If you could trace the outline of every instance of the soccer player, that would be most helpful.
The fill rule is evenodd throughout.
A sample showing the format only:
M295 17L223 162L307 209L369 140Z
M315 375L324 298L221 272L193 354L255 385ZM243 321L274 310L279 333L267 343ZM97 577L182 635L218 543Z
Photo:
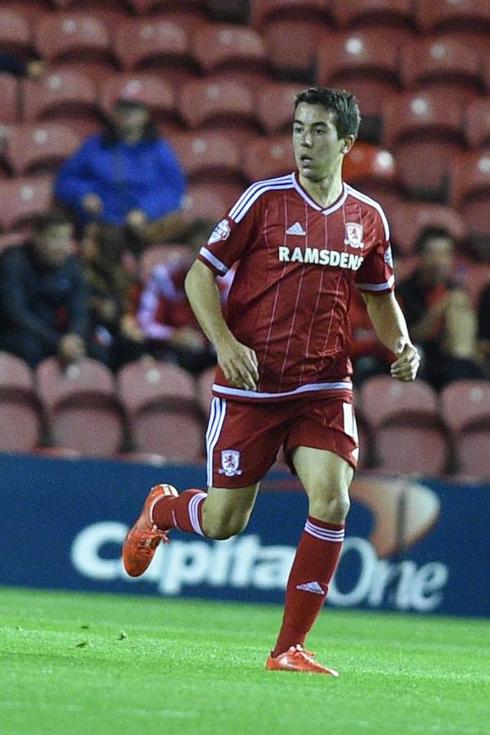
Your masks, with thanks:
M266 669L337 675L334 670L322 665L303 646L323 603L340 556L349 504L349 488L357 462L358 444L352 397L348 312L351 288L360 288L378 337L397 357L390 368L393 378L403 381L415 380L420 358L407 333L406 322L393 294L394 281L388 224L379 204L342 181L342 159L354 145L361 117L354 95L342 90L311 88L296 96L292 136L297 172L252 184L215 228L206 246L202 247L186 279L186 291L197 319L216 349L218 363L206 440L207 448L208 492L190 488L179 495L173 486L162 484L152 488L123 548L124 565L129 575L138 576L148 567L159 543L168 541L167 532L174 528L216 539L226 539L241 532L247 525L261 481L282 446L291 471L297 474L308 496L309 512L288 579L283 620L277 641L266 662ZM228 301L226 319L222 313L215 278L239 261Z

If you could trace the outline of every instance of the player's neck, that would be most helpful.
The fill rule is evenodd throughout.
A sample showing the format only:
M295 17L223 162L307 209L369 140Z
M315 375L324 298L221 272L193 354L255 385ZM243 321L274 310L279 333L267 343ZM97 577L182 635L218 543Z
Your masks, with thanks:
M341 169L334 172L330 175L318 181L314 181L304 177L300 174L299 179L301 185L315 202L317 202L322 208L326 208L334 203L340 196L342 192L343 186L341 175Z

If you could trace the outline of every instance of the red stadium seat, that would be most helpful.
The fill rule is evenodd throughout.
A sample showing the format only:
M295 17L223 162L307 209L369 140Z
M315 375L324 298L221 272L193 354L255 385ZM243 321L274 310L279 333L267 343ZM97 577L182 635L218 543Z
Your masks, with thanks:
M475 48L469 47L457 39L440 37L436 39L422 39L412 40L403 46L401 60L401 72L404 83L407 88L440 90L452 93L463 103L467 103L483 91L484 85L479 54Z
M116 35L115 46L116 55L122 68L128 70L157 69L164 80L180 84L188 79L197 69L197 65L192 61L189 38L187 33L183 27L175 22L165 19L136 18L125 23L119 27Z
M379 469L389 472L416 473L436 475L444 471L447 459L447 442L446 433L439 416L439 409L436 394L428 384L420 380L410 383L395 381L390 376L376 376L366 380L360 390L362 412L375 434L376 453Z
M41 58L48 62L85 57L89 54L91 59L96 58L112 61L111 37L108 29L103 21L89 12L72 11L49 13L41 18L35 29L35 46Z
M443 418L450 429L455 447L457 457L460 463L460 472L486 480L490 479L490 454L489 450L490 442L490 385L489 381L465 380L459 380L451 383L442 390L440 398Z
M468 105L465 111L464 122L464 129L466 141L472 148L476 148L486 146L490 146L490 97L476 99Z
M381 30L385 35L401 29L410 32L413 28L414 24L412 0L350 0L346 2L342 0L336 0L334 7L334 17L340 27L352 29L368 28L372 30Z
M0 181L0 199L2 203L0 210L0 230L16 230L25 227L35 216L48 210L52 203L52 179L48 177L20 177L10 181Z
M388 37L381 39L368 31L355 31L330 37L327 42L320 46L318 54L317 79L318 83L325 86L344 87L355 94L359 102L363 115L371 117L380 116L383 103L390 95L399 90L398 51L398 43Z
M383 142L394 154L400 180L409 193L440 201L446 201L453 162L459 152L463 151L462 122L463 111L460 102L451 95L445 95L440 92L423 91L402 93L388 100L383 110Z
M235 202L243 191L238 191L235 185L228 193L221 189L215 190L207 184L201 184L190 185L185 196L183 204L183 212L185 217L190 221L201 218L218 220L222 218L226 212Z
M90 77L68 68L61 69L47 74L36 81L28 79L22 80L23 108L24 121L29 122L50 119L65 123L76 130L82 136L94 131L100 124L101 118L98 106L97 89L95 83Z
M457 207L463 215L473 247L481 250L480 255L488 259L488 239L490 235L490 147L477 151L473 151L459 157L455 163L452 179L451 198L453 206Z
M61 10L66 10L71 13L80 11L85 14L89 14L104 22L112 39L118 26L123 22L130 19L132 17L128 8L124 2L109 3L101 3L100 0L53 0L54 4Z
M97 361L86 358L62 370L56 358L47 358L36 368L36 377L38 393L44 407L53 443L57 446L78 450L83 454L95 456L110 456L119 451L124 439L124 427L122 410L115 392L113 377L109 369Z
M2 0L2 9L13 11L21 15L26 21L31 29L34 28L39 19L47 12L52 12L53 8L50 0Z
M454 209L439 204L424 202L403 202L391 213L390 222L392 241L400 255L407 256L414 254L415 245L423 230L429 227L437 227L447 230L457 242L462 242L466 234L466 228L463 218L459 212Z
M0 46L2 52L15 54L23 57L32 54L32 43L31 28L27 19L14 7L0 8Z
M376 198L378 193L388 192L398 189L395 162L390 152L378 146L358 141L354 147L344 159L343 176L346 182Z
M267 61L265 45L259 33L251 27L220 23L204 25L193 37L191 51L201 70L205 75L214 73L222 75L232 71L236 79L237 72L246 77L245 81L263 77L267 70Z
M0 98L3 102L0 106L0 125L10 125L15 123L18 118L19 94L19 84L16 78L9 74L5 73L0 73Z
M211 129L193 132L187 132L172 136L171 142L176 151L180 161L184 168L189 181L194 183L205 182L209 180L234 182L245 188L246 183L241 170L241 151L233 139L225 132Z
M28 365L19 358L4 352L0 352L0 452L30 452L41 442L42 428L42 420L39 402L36 396L32 373Z
M231 80L211 80L202 79L186 82L180 92L179 109L182 117L189 128L210 128L224 130L238 142L242 142L260 132L259 122L256 116L253 91L248 86Z
M331 27L331 14L326 0L253 0L251 4L252 23L263 35L266 45L270 65L280 73L304 79L312 79L316 52L326 33Z
M467 28L472 29L482 27L488 32L490 28L490 5L480 0L438 0L433 0L429 3L424 0L416 0L416 7L417 21L423 31L427 32L442 31L461 28Z
M143 360L126 365L118 373L119 393L128 416L132 436L138 450L157 453L174 460L195 460L203 455L203 422L197 401L194 380L182 368L166 363Z
M177 8L185 10L186 13L191 13L196 10L201 10L205 13L207 6L207 0L127 0L130 7L137 13L141 15L149 15L163 11L171 11Z
M19 125L9 131L5 152L5 159L15 175L20 176L28 174L54 173L62 162L74 152L80 146L80 138L72 129L58 123L46 121L41 123Z
M141 255L139 263L139 277L144 284L147 281L156 265L172 262L176 259L180 260L186 257L192 257L193 251L189 245L166 244L148 246Z
M295 169L295 162L290 135L283 134L264 138L257 138L250 141L245 150L242 168L245 175L250 182L278 176L289 173Z
M115 102L120 98L136 98L144 103L150 110L153 118L157 124L166 123L177 123L180 119L176 109L175 91L171 83L163 79L155 72L134 72L110 75L101 85L99 94L101 110L106 114L110 113Z
M293 82L281 82L273 81L271 82L263 82L259 87L256 93L256 114L263 128L267 134L289 132L292 128L292 123L294 111L294 104L295 96L304 89L304 85Z

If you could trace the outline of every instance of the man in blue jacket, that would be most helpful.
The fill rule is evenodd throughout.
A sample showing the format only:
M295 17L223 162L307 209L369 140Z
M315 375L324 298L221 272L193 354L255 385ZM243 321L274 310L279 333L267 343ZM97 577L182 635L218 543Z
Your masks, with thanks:
M149 110L136 96L126 96L116 101L105 131L89 137L81 147L61 168L55 186L55 194L58 200L69 207L76 217L81 231L88 222L96 221L119 226L125 229L131 247L137 253L148 243L177 238L184 234L186 229L180 210L186 185L184 173L170 145L159 136L151 121Z

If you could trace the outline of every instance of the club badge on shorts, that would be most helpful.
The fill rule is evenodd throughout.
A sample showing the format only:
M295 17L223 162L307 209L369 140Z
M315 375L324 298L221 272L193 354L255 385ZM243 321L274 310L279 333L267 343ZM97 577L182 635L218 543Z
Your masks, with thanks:
M240 461L240 451L230 449L221 451L221 469L219 469L219 474L223 474L227 477L230 477L243 474L241 469L239 469Z
M349 245L354 248L360 248L362 249L364 245L363 240L363 227L361 224L349 222L345 224L345 237L344 244Z

